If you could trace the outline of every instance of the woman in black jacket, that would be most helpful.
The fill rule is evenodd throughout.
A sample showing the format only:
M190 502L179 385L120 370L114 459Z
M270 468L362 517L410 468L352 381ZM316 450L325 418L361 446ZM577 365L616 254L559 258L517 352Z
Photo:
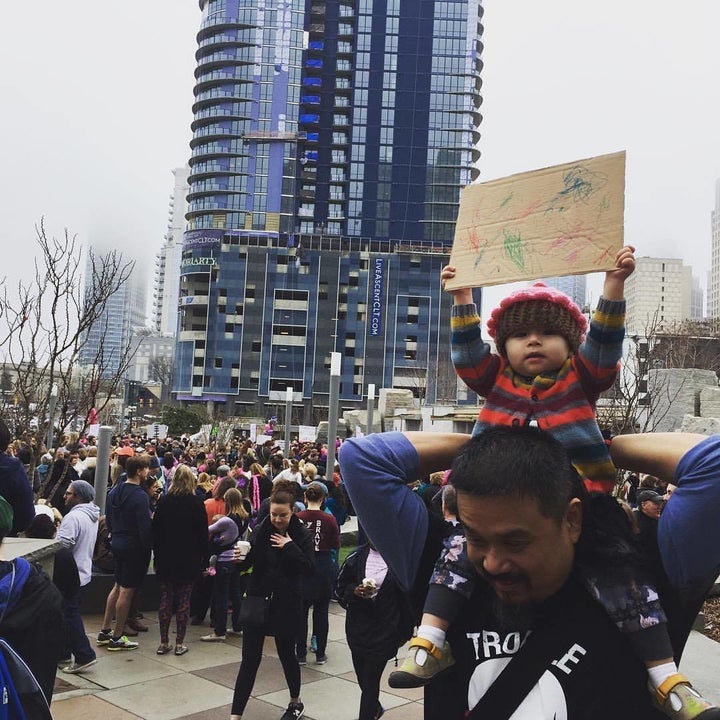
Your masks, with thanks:
M274 635L276 647L283 669L290 694L290 703L281 720L295 720L302 715L304 707L300 700L300 668L295 653L295 640L302 617L301 577L312 575L314 568L314 548L310 533L301 521L293 514L294 496L287 491L277 490L271 497L269 516L255 528L251 538L252 547L243 566L252 566L253 570L249 577L246 595L251 596L270 597L268 622L262 626L246 624L243 629L242 660L237 677L234 691L231 720L239 720L249 699L260 663L265 635Z
M385 712L379 701L380 681L387 661L396 655L398 648L412 636L414 625L413 616L408 598L392 575L380 554L369 544L364 544L347 557L340 571L336 585L336 595L340 604L346 609L346 636L361 693L359 720L376 720Z
M189 614L190 597L193 584L201 575L207 561L208 535L205 510L202 500L194 494L195 478L188 466L179 465L167 493L160 498L152 522L155 573L160 583L161 595L158 613L160 629L160 644L156 653L162 655L171 651L169 640L169 629L172 615L175 608L177 629L175 655L183 655L187 650L184 640Z

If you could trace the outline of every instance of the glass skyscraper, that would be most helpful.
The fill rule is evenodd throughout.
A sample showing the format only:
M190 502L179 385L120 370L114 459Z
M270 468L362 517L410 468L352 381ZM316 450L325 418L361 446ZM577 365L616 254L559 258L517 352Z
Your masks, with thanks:
M180 400L212 401L218 414L245 414L248 405L272 406L285 398L285 387L293 387L303 423L314 423L313 409L327 407L329 353L342 352L341 399L345 407L356 407L370 382L379 387L408 387L423 401L455 400L455 387L449 362L449 298L439 290L439 270L448 259L461 188L476 178L480 95L481 5L479 0L201 0L202 22L199 32L187 220L181 274L175 392Z

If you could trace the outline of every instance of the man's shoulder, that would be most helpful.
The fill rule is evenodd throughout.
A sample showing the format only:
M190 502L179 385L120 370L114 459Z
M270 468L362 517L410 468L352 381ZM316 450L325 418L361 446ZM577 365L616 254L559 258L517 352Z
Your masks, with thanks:
M5 453L0 453L0 486L10 480L17 481L18 477L27 475L24 467L20 461L16 457L8 455Z

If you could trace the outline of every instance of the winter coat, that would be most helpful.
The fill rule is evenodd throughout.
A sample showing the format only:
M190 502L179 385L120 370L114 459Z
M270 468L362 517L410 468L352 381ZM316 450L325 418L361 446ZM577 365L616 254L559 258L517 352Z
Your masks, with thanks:
M208 532L205 510L202 500L193 494L168 494L161 497L152 520L152 530L155 573L161 581L184 583L193 582L199 578L207 562Z
M0 493L12 507L14 515L12 529L10 535L15 536L26 528L35 517L35 513L32 488L25 469L18 459L5 453L0 453Z
M354 594L354 590L363 581L370 547L366 544L361 546L347 557L340 570L336 585L336 597L347 612L345 626L348 645L353 652L376 655L388 660L395 656L398 648L413 635L414 621L407 596L402 590L389 569L376 596L370 599L361 598Z
M288 529L288 534L293 541L280 548L271 546L270 536L277 531L271 523L269 517L256 527L251 537L251 549L246 560L241 567L252 566L253 570L249 577L247 595L267 596L272 595L270 606L270 619L265 631L267 635L295 635L301 625L303 604L301 578L312 575L315 565L313 543L310 533L301 521L293 514Z
M49 702L52 695L58 661L63 653L63 622L61 604L61 594L39 565L31 564L21 557L11 562L0 561L0 634L25 661L35 676ZM39 712L34 712L26 707L27 718L43 717Z
M71 482L79 479L78 473L69 464L66 460L58 460L53 463L50 473L50 478L44 490L40 494L42 498L47 499L52 507L57 508L64 515L67 511L64 498L64 495Z

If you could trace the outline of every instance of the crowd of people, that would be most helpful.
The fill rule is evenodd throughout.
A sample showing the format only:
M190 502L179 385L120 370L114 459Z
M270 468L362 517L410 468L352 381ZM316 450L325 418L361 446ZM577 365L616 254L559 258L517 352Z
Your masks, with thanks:
M84 673L98 661L83 628L81 614L82 595L93 573L114 573L115 582L107 598L103 621L95 643L110 652L131 651L140 646L136 637L147 629L138 610L139 593L151 564L160 585L158 654L184 655L190 648L185 640L188 624L202 625L209 610L212 632L199 638L204 642L223 642L229 636L243 636L243 649L232 712L241 714L252 689L266 633L274 635L291 695L286 718L298 718L302 712L300 697L300 665L306 665L309 645L318 665L326 663L329 605L338 571L339 529L351 510L336 464L327 478L327 447L320 444L292 442L288 458L276 440L255 444L243 436L225 445L196 445L186 436L153 441L137 434L112 438L104 514L101 518L94 489L97 454L95 440L68 433L59 448L42 456L32 484L18 457L25 446L8 442L3 459L16 473L5 473L18 487L0 487L16 510L10 533L57 539L69 548L78 582L69 590L59 577L66 628L57 659L64 673ZM268 621L258 625L242 617L243 600L249 596L268 598ZM169 644L172 616L176 622L175 646ZM67 558L63 551L56 572Z
M485 400L472 435L430 433L379 433L335 444L339 462L328 468L326 446L291 442L288 457L272 439L257 445L244 437L225 445L196 445L188 436L160 441L134 436L113 439L108 488L96 488L97 452L92 443L71 434L29 474L23 469L26 447L9 448L1 424L0 492L10 513L0 512L0 530L57 539L70 550L58 556L54 581L62 597L64 673L85 672L97 661L82 628L81 599L91 569L110 560L115 574L96 644L112 652L136 650L140 642L130 639L147 629L138 614L138 593L152 560L160 585L160 654L187 654L186 625L203 623L209 610L212 629L200 642L224 642L229 635L242 635L242 654L233 695L231 720L241 720L259 671L265 637L273 636L290 696L282 720L297 720L304 714L300 669L312 651L318 666L327 662L329 602L333 597L346 609L346 633L361 694L359 720L377 720L385 713L379 698L381 676L387 662L413 634L405 660L389 678L390 687L424 687L425 718L640 718L718 720L720 710L702 697L677 667L690 626L720 565L713 510L720 498L719 438L683 435L607 437L598 427L594 410L599 395L616 381L624 333L624 281L634 270L634 247L619 250L590 323L568 297L540 283L509 295L486 323L496 351L482 337L480 319L469 288L453 289L452 360L459 377ZM338 567L339 529L352 509L358 513L362 544ZM106 493L104 519L92 507L96 491ZM449 265L442 272L443 285L456 275ZM47 681L47 668L34 659L37 673ZM176 620L176 642L169 641L172 615ZM0 565L0 583L10 570Z

